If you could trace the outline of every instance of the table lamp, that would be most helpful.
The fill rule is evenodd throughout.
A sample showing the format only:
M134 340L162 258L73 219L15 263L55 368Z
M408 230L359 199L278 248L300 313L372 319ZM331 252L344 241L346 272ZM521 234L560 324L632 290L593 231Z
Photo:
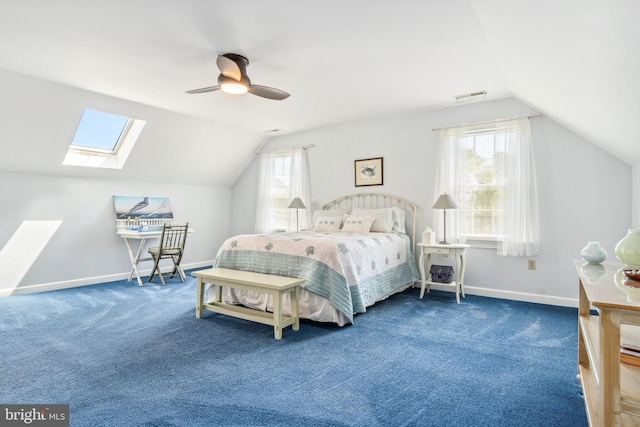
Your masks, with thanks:
M303 202L299 197L295 197L287 208L296 209L296 228L298 232L299 230L299 209L305 209L306 207Z
M452 198L447 193L443 193L437 199L433 206L434 209L443 209L444 213L444 237L443 241L440 241L439 244L447 245L451 243L446 241L446 209L457 209L458 207Z

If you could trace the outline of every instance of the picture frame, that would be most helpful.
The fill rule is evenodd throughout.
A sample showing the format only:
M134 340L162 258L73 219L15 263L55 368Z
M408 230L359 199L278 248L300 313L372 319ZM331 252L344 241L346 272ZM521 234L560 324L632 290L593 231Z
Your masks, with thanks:
M174 219L170 198L169 197L129 196L114 195L113 198L117 219Z
M354 164L355 174L355 187L366 186L370 186L383 185L383 160L382 156L377 158L355 160Z

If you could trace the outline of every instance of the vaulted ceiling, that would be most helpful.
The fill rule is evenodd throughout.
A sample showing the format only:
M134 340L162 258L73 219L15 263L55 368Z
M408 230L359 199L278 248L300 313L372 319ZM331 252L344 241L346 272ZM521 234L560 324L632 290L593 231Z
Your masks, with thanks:
M514 96L632 165L640 162L640 150L636 141L640 131L640 3L636 0L544 0L530 1L500 0L241 0L235 1L199 0L1 0L0 5L0 69L21 74L210 121L223 133L238 131L240 135L255 135L258 140L267 136L296 132L372 117L455 105L454 95L487 90L487 100ZM248 74L253 83L287 90L292 96L280 102L249 95L234 96L219 92L191 95L185 91L217 84L216 56L230 51L249 58ZM239 145L246 155L256 144Z

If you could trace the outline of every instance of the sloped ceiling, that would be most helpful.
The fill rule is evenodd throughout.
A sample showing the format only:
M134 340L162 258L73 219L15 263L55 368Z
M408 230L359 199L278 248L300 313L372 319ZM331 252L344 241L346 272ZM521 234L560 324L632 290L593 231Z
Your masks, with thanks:
M640 152L634 139L640 134L640 82L640 25L640 3L635 0L540 0L533 2L506 0L327 0L321 1L275 0L208 1L196 0L22 0L18 2L2 2L0 17L0 69L138 103L213 123L203 157L224 151L229 158L249 156L263 138L383 115L456 105L453 96L486 89L488 100L514 96L631 164L640 162ZM217 84L216 56L230 51L250 58L248 73L253 83L284 89L292 95L284 101L272 101L250 95L234 96L216 92L189 96L184 91ZM241 135L248 143L229 143L229 132Z
M504 81L513 95L608 151L631 165L640 163L640 119L640 21L640 2L633 0L595 0L573 1L539 0L532 2L502 0L478 0L472 2Z

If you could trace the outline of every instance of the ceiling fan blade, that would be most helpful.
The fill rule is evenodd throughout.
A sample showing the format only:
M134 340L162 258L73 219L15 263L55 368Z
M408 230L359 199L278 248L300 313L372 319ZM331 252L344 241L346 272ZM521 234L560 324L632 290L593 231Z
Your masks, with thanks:
M187 91L186 93L191 94L197 94L201 93L212 92L220 89L220 87L218 86L210 86L212 87L208 87L197 89Z
M219 55L216 62L219 69L224 76L231 78L237 81L240 81L242 77L242 72L240 68L236 62L229 58L223 55Z
M258 85L254 85L252 84L250 90L249 88L249 93L265 98L275 100L282 100L287 98L291 95L284 91L274 88Z

